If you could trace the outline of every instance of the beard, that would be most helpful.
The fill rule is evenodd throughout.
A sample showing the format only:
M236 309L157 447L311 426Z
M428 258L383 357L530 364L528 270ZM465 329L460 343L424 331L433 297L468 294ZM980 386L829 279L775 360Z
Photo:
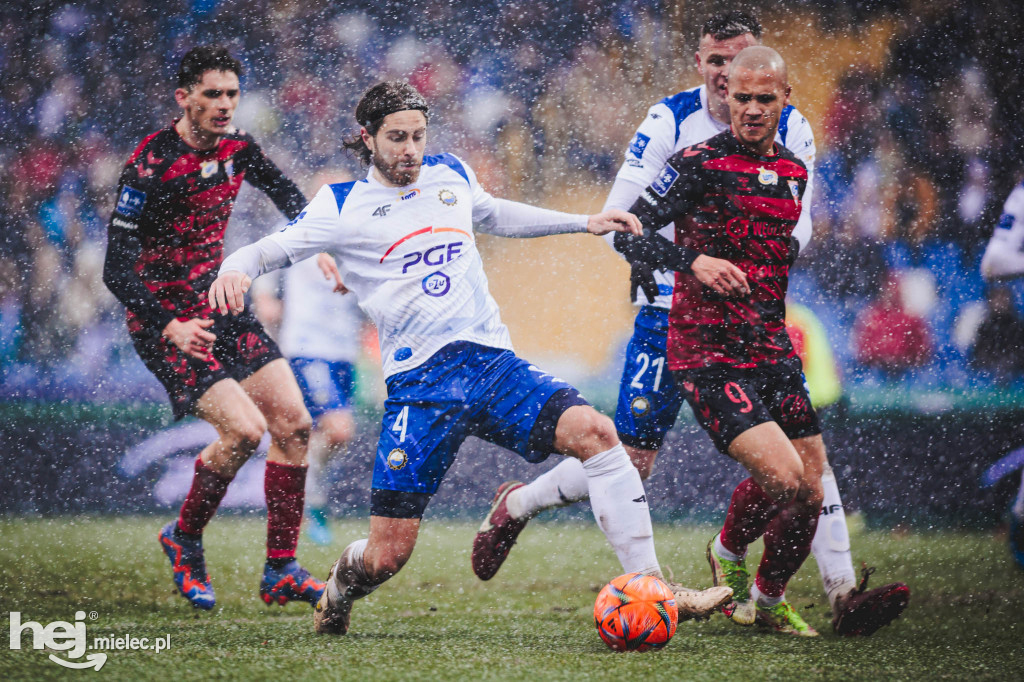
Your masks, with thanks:
M417 179L422 165L422 161L413 167L400 167L401 160L389 164L374 153L371 158L373 164L385 179L392 184L399 186L403 186L414 183Z

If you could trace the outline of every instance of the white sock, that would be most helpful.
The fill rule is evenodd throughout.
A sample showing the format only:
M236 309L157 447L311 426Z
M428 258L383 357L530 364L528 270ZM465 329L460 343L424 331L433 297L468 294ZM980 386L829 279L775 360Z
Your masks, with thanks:
M782 602L785 598L785 594L778 597L770 597L766 595L757 588L755 580L755 583L751 585L750 590L751 599L755 601L755 603L765 607L772 607Z
M325 463L329 454L325 437L315 429L309 439L307 454L308 466L306 479L305 500L307 509L323 508L327 507L327 494L323 479L323 474L325 467Z
M509 512L515 519L530 518L547 509L566 505L587 499L589 492L587 475L580 461L572 457L566 457L556 466L538 477L531 482L509 494L506 499L506 505Z
M1021 485L1012 509L1012 513L1020 520L1024 520L1024 470L1022 470Z
M717 555L722 558L734 562L742 561L746 555L746 550L744 550L743 554L737 554L727 549L721 542L720 533L714 538L714 550Z
M837 598L845 595L856 588L857 582L851 554L849 536L845 514L835 478L829 467L822 477L824 500L815 535L812 542L811 550L817 563L822 580L830 603L834 605Z
M638 472L620 443L609 450L593 456L581 464L587 476L591 505L596 521L615 551L625 572L638 572L661 577L660 566L657 559L653 539L653 534L646 494Z

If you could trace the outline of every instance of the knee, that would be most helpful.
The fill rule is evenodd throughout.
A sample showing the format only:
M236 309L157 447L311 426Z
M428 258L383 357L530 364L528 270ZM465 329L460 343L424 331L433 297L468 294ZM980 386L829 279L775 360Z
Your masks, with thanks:
M346 413L329 413L321 418L317 425L317 430L322 432L330 448L335 448L343 446L353 438L355 429L354 426L354 421L350 415Z
M270 424L271 436L280 443L298 443L304 446L308 443L309 436L312 429L312 419L308 411L301 404L284 408L279 413L275 414Z
M820 509L824 500L824 492L819 475L812 480L808 480L804 481L797 495L797 499L800 504L811 508Z
M559 450L573 456L585 458L610 449L620 442L612 420L589 406L577 406L567 410L559 421L556 432Z
M795 470L774 471L762 485L765 492L777 505L788 505L797 499L798 495L802 490L800 473Z
M228 426L221 436L232 451L248 456L255 452L267 428L267 424L263 416L254 416L244 419Z

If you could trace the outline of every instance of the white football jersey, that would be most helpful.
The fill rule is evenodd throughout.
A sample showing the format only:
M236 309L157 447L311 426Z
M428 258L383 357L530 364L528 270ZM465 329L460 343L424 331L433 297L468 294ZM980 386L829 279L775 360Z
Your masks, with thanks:
M1024 183L1020 183L1012 190L1004 204L1002 215L987 246L981 262L982 275L987 279L1024 276Z
M283 354L288 358L297 357L354 363L359 355L362 314L353 295L343 295L333 291L334 283L324 278L314 258L309 258L285 270L283 276L283 313L277 340Z
M252 277L326 251L335 254L344 283L356 297L360 307L378 327L384 377L416 367L450 342L467 341L512 351L510 335L490 294L473 228L505 236L533 236L586 230L587 216L567 214L495 198L482 189L470 167L449 153L425 157L417 182L397 189L378 182L371 173L363 180L323 186L302 213L285 228L229 255L219 271L236 270Z
M706 86L702 85L665 98L650 108L646 117L634 135L625 153L625 159L617 174L615 182L604 207L629 210L642 191L654 181L673 154L685 148L702 142L726 130L729 126L713 118L708 108ZM815 148L812 130L805 117L790 104L783 108L776 140L796 155L807 166L808 182L803 197L803 208L793 235L804 248L809 241L811 234L810 206L812 197ZM672 271L657 271L655 276L659 289L659 294L652 305L670 309L675 277ZM667 225L659 233L674 242L673 225ZM647 300L641 293L638 297L638 304L647 305ZM610 245L612 236L605 236Z

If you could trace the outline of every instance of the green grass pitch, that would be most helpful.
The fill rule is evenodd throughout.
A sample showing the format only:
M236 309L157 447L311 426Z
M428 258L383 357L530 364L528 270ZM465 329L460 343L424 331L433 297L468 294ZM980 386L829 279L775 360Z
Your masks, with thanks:
M1024 669L1024 574L1011 561L1003 538L990 533L928 532L882 533L853 522L854 558L878 567L872 584L899 579L911 585L911 603L903 617L868 639L834 637L814 561L810 560L789 586L789 599L823 635L815 639L799 639L755 628L739 628L718 615L708 622L683 624L663 651L619 654L604 647L593 626L592 609L597 589L620 571L614 555L593 523L543 521L528 526L503 569L488 583L479 582L470 571L470 548L476 524L427 517L412 561L397 577L354 607L351 634L336 639L313 634L311 608L302 604L267 607L257 596L263 553L264 522L253 517L225 516L216 518L206 533L207 559L219 602L213 612L196 612L176 593L155 536L165 518L0 518L0 639L0 678L8 680L69 679L374 680L736 680L1019 679ZM48 660L47 651L33 650L31 632L22 633L20 651L8 647L10 612L17 612L23 622L73 621L82 610L89 641L98 636L170 637L167 652L111 650L101 671L68 670ZM714 528L660 524L655 535L662 566L691 587L710 584L703 549ZM366 534L365 520L335 523L336 545L326 548L300 543L299 559L321 578L345 544Z

